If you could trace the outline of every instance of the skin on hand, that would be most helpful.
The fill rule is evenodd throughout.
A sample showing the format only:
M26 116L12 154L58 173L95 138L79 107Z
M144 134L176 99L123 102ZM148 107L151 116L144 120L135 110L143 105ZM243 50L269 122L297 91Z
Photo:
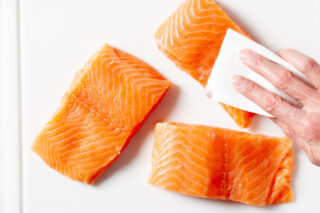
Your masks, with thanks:
M315 60L295 50L282 50L277 52L278 55L291 64L304 75L310 81L312 85L310 85L301 80L291 72L280 65L267 59L260 55L248 49L240 51L240 58L243 63L251 69L266 79L276 87L284 92L299 102L300 106L294 106L279 96L263 88L249 79L239 76L234 76L234 87L243 95L258 105L270 114L274 116L273 120L291 140L304 150L310 161L314 164L320 166L320 67Z

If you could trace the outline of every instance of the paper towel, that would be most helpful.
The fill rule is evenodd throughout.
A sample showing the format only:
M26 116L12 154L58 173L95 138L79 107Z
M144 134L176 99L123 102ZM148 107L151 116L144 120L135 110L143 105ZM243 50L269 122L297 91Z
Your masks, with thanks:
M292 103L297 104L295 100L276 88L268 81L258 74L251 70L242 63L239 58L240 49L250 49L283 66L298 76L306 80L302 74L290 64L274 53L261 45L251 40L237 32L231 29L228 29L218 56L216 60L206 88L207 90L207 96L215 100L247 111L266 116L272 117L271 115L263 110L254 103L243 96L234 89L232 78L235 75L241 75L255 82L266 89L277 94Z

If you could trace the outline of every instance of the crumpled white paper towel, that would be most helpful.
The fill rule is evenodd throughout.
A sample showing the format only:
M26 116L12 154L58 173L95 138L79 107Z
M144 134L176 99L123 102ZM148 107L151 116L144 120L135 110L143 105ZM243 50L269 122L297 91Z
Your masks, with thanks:
M251 40L237 32L231 29L228 29L218 56L216 60L206 88L208 97L220 102L251 112L265 116L272 117L271 115L260 108L260 107L237 92L233 85L232 77L235 75L241 75L255 82L266 89L277 94L290 102L294 104L298 104L295 100L288 96L283 92L274 87L273 85L261 76L248 68L240 61L239 56L240 50L245 49L250 49L283 66L298 76L306 80L304 76L290 64L274 53L261 45Z

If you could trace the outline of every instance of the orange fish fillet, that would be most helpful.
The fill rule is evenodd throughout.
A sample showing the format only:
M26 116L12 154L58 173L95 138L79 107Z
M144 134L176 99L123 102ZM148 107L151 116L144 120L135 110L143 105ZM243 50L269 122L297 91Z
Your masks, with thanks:
M144 120L165 94L170 87L171 83L163 78L159 73L139 59L129 54L106 45L100 49L76 75L74 80L69 90L65 95L59 108L51 119L45 126L32 145L32 149L51 167L64 175L68 176L75 180L81 181L90 184L104 172L118 156L124 148L130 138L138 129Z
M217 57L227 29L230 28L248 37L250 36L244 31L232 20L228 16L213 0L186 0L158 29L155 35L156 42L159 49L179 67L189 73L192 77L198 81L205 87L211 73L212 68ZM239 127L244 128L249 126L254 115L253 113L244 111L228 105L222 104L223 107L234 120Z
M198 197L235 201L260 206L288 202L292 201L293 195L290 185L293 165L292 144L290 140L285 137L279 138L260 135L255 135L226 129L197 125L192 125L177 123L158 123L155 128L155 139L152 157L152 169L149 181L153 185L164 189Z

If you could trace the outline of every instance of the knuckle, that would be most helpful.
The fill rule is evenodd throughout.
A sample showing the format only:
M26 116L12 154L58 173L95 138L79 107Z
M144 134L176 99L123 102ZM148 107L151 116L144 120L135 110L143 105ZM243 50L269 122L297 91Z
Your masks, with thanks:
M252 61L253 66L258 67L262 65L263 63L264 65L265 60L262 56L256 55Z
M311 163L315 165L320 166L320 159L316 157L316 156L313 152L311 148L310 147L307 153L309 159Z
M318 166L319 164L320 166L320 164L319 160L315 158L312 156L310 157L309 158L310 162L313 164Z
M317 66L317 64L315 60L311 58L307 57L309 58L307 58L303 60L302 61L300 67L301 71L303 72L307 72Z
M289 127L285 127L287 128L283 128L283 133L289 137L294 137L295 135L295 133L293 129Z
M313 135L314 135L314 134L316 130L315 130L317 126L317 125L313 119L310 118L306 118L308 119L303 120L302 124L303 126L302 128L304 133L310 136Z
M247 89L246 87L248 93L251 93L257 90L258 89L258 85L255 84L255 83L248 81L247 80L246 85Z
M314 157L311 155L312 156L308 155L309 160L312 164L317 165L318 165L318 160Z
M310 162L315 165L318 166L320 166L320 160L314 158L310 158Z
M278 107L282 102L282 100L280 96L273 94L269 94L271 95L266 96L264 106L265 110L269 111L267 112L272 112L276 111Z
M284 89L288 87L288 85L292 84L292 82L294 78L294 74L292 72L285 70L279 75L281 76L279 76L277 81L276 83L277 87L281 88L279 89Z

